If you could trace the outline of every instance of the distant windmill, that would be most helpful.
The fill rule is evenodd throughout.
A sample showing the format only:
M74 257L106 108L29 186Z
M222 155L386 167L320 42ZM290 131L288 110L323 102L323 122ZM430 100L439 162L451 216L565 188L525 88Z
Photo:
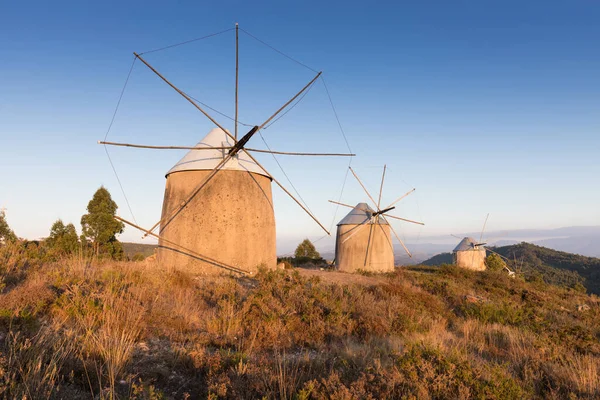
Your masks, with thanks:
M387 218L395 219L419 225L424 225L423 223L387 214L395 208L395 204L415 191L415 188L401 196L386 207L381 208L381 202L386 166L384 166L379 195L376 202L352 168L350 170L373 204L373 208L364 202L354 206L330 200L329 202L353 209L351 212L338 223L336 239L336 264L338 269L342 271L353 272L359 269L363 270L380 272L393 271L394 267L394 251L390 232L392 231L410 258L412 255L404 243L400 238L390 223Z
M486 251L496 254L508 261L508 259L500 254L486 247L487 243L483 241L483 237L486 225L489 217L489 212L486 216L478 242L470 237L464 237L453 251L453 262L458 266L467 269L481 271L486 270L485 258L486 260ZM511 270L505 264L504 269L511 277L515 275L515 272ZM461 238L453 234L452 236L460 239Z

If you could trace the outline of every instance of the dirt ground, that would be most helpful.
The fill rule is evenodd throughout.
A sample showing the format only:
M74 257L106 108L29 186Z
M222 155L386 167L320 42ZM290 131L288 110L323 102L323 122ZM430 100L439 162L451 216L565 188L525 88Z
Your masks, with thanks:
M357 274L353 274L335 271L331 271L314 269L296 268L300 275L306 278L316 276L320 278L322 282L326 283L345 284L353 284L370 285L382 283L386 281L385 275L373 276L366 276Z

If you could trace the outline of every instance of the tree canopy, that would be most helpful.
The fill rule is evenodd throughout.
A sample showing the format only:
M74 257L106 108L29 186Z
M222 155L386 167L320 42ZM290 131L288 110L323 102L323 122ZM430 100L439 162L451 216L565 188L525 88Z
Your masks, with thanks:
M319 253L313 244L309 239L304 239L298 246L295 251L295 258L299 258L320 259L321 257Z
M499 271L503 270L506 266L506 264L498 254L492 253L486 257L485 261L486 267L487 265L488 270L495 271Z
M104 254L116 259L122 258L123 254L123 250L121 245L117 240L116 236L124 231L124 224L114 219L118 206L112 199L110 194L106 188L100 187L95 193L88 204L87 209L88 213L82 216L81 221L83 236L85 239L92 243L95 255L99 255Z
M47 245L51 250L60 255L72 254L79 248L79 238L75 226L71 223L65 226L62 220L59 219L52 225L49 236L46 240Z
M6 220L5 212L4 211L0 211L0 243L5 242L11 242L16 240L17 238L13 231L10 228L7 221Z

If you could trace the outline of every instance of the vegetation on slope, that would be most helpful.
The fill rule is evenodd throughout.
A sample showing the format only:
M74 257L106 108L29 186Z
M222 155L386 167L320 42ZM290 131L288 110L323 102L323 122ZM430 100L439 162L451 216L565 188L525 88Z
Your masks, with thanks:
M399 398L597 398L600 394L600 301L597 297L539 282L527 283L496 272L477 273L449 267L437 268L417 267L387 275L368 277L329 272L327 281L302 276L296 271L262 272L250 279L194 277L179 271L164 271L151 263L100 261L72 258L49 264L37 264L17 244L0 247L1 278L5 286L0 295L0 397L99 398L298 398L302 399Z
M519 244L492 248L495 252L507 258L507 262L510 268L523 275L527 281L543 280L547 283L582 290L586 289L592 293L600 294L600 259L563 252L524 242ZM434 266L452 263L452 255L448 253L441 253L423 262L424 265Z
M513 261L517 268L520 268L527 278L533 278L538 275L548 283L559 284L567 286L575 286L581 282L591 292L598 294L600 293L600 258L589 257L558 251L524 242L516 245L506 246L495 248L493 250Z

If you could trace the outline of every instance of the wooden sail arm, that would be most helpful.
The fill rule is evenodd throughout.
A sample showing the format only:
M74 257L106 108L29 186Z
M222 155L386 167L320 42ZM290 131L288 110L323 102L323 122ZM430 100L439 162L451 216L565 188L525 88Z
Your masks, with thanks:
M386 217L395 219L407 222L424 226L425 224L422 222L412 220L399 217L386 214L385 215Z
M154 237L165 242L174 246L178 247L193 256L201 259L204 261L214 265L218 267L238 273L243 274L250 274L250 272L224 263L219 261L203 255L197 252L182 246L175 242L171 241L137 225L118 216L114 216L115 219L119 221L127 224L145 233L145 237L149 235Z
M158 76L166 83L182 96L204 115L219 128L223 131L227 133L227 131L212 117L194 101L186 94L174 85L161 74L146 61L138 54L134 52L135 57L141 61L151 70ZM229 135L231 137L236 141L237 141L233 136Z
M339 205L354 209L355 207L356 206L347 205L349 204L341 203L336 201L330 200L328 200L328 202ZM372 211L368 209L364 208L358 208L362 211L368 212L371 213Z
M160 150L230 150L234 146L205 147L207 146L198 147L200 146L165 146L143 145L106 141L98 141L98 144L125 147ZM304 156L333 156L352 157L357 155L353 153L317 153L295 152L288 152L269 150L248 148L244 148L244 150L253 152L262 153L283 155Z
M382 177L380 188L379 196L377 204L377 207L380 208L380 204L381 200L383 187L386 170L386 165L384 165Z
M391 230L395 236L396 238L404 249L408 256L412 258L412 254L411 253L408 249L404 243L400 238L391 224L387 221L386 216L382 215L381 216L388 224Z
M323 72L318 72L318 74L306 85L293 97L276 111L275 113L259 126L259 130L263 128L266 125L282 111L308 88L317 80L322 73Z
M390 247L392 252L394 251L393 244L391 240L387 235L381 224L380 224L378 220L377 221L377 225L381 230L383 232L384 236Z
M352 232L349 236L345 237L342 241L342 243L344 243L350 239L355 235L361 231L361 229L368 225L370 225L372 220L368 218L356 227L348 231L348 233Z
M293 195L276 179L261 165L257 159L244 149L245 152L251 160L255 162L264 172L268 174L269 178L275 183L290 197L318 224L328 235L332 235L330 233L316 217L297 199Z
M362 188L373 203L377 208L377 211L380 211L379 207L377 207L377 203L368 191L362 182L354 171L350 166L349 168L350 170L359 183Z
M159 226L163 227L169 224L179 213L182 209L186 207L189 203L199 192L219 171L233 156L231 154L227 154L211 172L204 180L197 185L189 196L174 210L166 217L161 219L157 222L150 228L149 232L152 232Z
M417 189L415 188L412 189L391 203L388 207L389 207L397 203L401 200L406 197L412 193Z

